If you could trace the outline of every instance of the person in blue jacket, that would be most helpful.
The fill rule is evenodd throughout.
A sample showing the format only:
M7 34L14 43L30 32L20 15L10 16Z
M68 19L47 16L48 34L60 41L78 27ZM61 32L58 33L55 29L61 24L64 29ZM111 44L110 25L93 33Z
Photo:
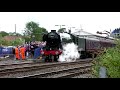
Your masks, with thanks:
M40 45L39 47L37 43L35 46L34 55L34 57L32 58L36 59L40 57L40 52L41 48Z

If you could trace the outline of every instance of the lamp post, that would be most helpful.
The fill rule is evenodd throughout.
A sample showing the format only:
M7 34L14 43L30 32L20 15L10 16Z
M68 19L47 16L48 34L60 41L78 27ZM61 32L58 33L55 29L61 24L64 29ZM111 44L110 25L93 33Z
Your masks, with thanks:
M59 26L61 30L61 28L62 26L66 26L65 25L56 25L54 26Z
M76 28L74 27L68 27L69 29L68 28L69 32L70 34L71 32L71 28Z
M54 25L56 26L60 26L60 30L62 26L66 26L64 25Z
M72 28L76 28L74 27L68 27L70 31L71 29Z

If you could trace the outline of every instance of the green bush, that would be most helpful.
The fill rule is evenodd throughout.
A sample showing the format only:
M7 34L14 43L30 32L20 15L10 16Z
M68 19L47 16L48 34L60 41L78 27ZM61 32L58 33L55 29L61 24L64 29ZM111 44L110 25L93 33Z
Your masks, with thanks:
M13 41L10 41L10 44L13 46L21 45L24 44L25 40L19 38Z
M94 62L93 71L93 76L94 74L97 78L99 75L99 69L101 66L105 66L107 71L107 74L108 78L120 78L120 41L117 41L116 44L117 44L116 47L106 49L105 52L107 53L104 53L96 58Z
M0 40L0 44L4 45L5 46L15 46L24 44L25 40L23 39L18 38L18 39L12 41L8 41L4 40L1 38Z

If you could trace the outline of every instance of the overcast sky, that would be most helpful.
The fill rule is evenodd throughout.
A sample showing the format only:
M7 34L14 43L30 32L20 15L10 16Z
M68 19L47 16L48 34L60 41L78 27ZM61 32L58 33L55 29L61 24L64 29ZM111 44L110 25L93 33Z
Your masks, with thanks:
M60 28L54 25L67 25L63 27L69 28L67 27L76 27L76 29L82 28L85 31L95 34L97 30L98 31L109 30L111 29L112 30L120 27L120 12L0 12L0 31L13 32L15 31L15 25L16 23L17 31L18 33L22 33L25 27L25 24L30 21L33 21L39 23L40 26L46 28L49 32L52 29L57 29ZM75 30L75 29L72 29L73 33Z

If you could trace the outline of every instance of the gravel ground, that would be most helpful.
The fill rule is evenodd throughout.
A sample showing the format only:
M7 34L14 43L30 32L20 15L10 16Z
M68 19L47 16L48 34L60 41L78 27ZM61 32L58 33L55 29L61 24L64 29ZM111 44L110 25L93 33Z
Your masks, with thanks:
M25 63L34 62L30 60L2 60L1 62L0 60L0 65L5 65L8 64L6 65L14 64L18 64Z
M51 68L50 68L43 70L38 70L21 73L19 73L12 75L13 74L6 75L2 77L0 77L1 78L13 78L20 77L24 75L30 75L35 74L48 72L56 70L60 70L61 68L61 70L66 68L70 68L71 67L72 68L78 66L76 65L70 65L66 66L62 66ZM29 63L33 63L33 60L31 59L29 60L0 60L0 65L5 65L8 64L6 65L16 64ZM19 66L12 66L12 68L17 68L21 66ZM81 61L88 60L90 59L82 59L84 60L79 60ZM8 68L9 67L4 67L4 69ZM3 68L0 68L1 71ZM78 67L80 65L79 63ZM23 66L22 64L21 67ZM26 67L28 66L27 64ZM58 63L60 63L59 61ZM87 65L86 63L85 65ZM82 65L83 67L83 64ZM29 66L30 66L30 65L29 64Z
M1 61L0 64L0 70L8 69L15 68L20 68L30 66L41 65L46 65L53 64L60 63L62 62L54 62L50 63L52 62L45 63L41 61L38 62L37 60L38 63L33 62L35 61L28 60L30 61L26 60L25 61L13 60L4 60L6 61ZM67 63L68 62L64 62L62 63ZM11 65L14 64L15 64L15 65ZM18 65L16 65L16 64L17 64ZM35 64L36 65L34 65L34 64ZM7 67L7 65L8 65L8 66Z
M14 60L14 59L10 59L8 58L7 60L0 60L0 65L5 65L5 64L20 64L20 63L28 63L28 62L33 62L34 61L33 59L28 59L28 60ZM90 58L87 58L87 59L81 59L81 60L79 60L79 61L87 61L90 60ZM37 61L42 62L42 60L37 60ZM78 61L78 60L77 61Z
M51 63L52 62L42 63L42 62L38 62L37 64L36 62L33 61L15 61L14 63L11 63L12 61L8 61L8 62L7 61L2 62L2 64L0 65L0 70L4 70L4 69L14 69L15 68L31 67L31 66L42 66L43 65L59 64L60 62L53 62ZM7 64L5 64L7 62ZM14 66L13 64L15 64ZM4 64L3 64L4 63ZM8 64L9 63L9 64ZM11 64L10 63L11 63ZM2 65L3 65L3 66Z
M94 78L92 74L84 74L77 76L71 78Z
M48 78L58 78L62 76L64 76L75 73L78 72L76 73L80 72L80 73L91 69L89 68L86 69L74 70L62 73L53 75L51 76L45 77Z
M20 73L18 73L13 75L13 74L6 75L1 77L0 78L15 78L23 76L31 75L35 74L44 73L52 71L61 70L71 68L80 67L80 64L76 64L78 65L74 65L62 66L56 67L58 66L51 68L44 69L40 70L36 70L27 72L22 73L24 72ZM81 66L89 65L91 64L81 64Z
M8 69L17 69L15 68L19 69L17 68L30 67L43 65L40 63L23 63L25 64L20 64L16 65L6 66L0 67L0 71Z

